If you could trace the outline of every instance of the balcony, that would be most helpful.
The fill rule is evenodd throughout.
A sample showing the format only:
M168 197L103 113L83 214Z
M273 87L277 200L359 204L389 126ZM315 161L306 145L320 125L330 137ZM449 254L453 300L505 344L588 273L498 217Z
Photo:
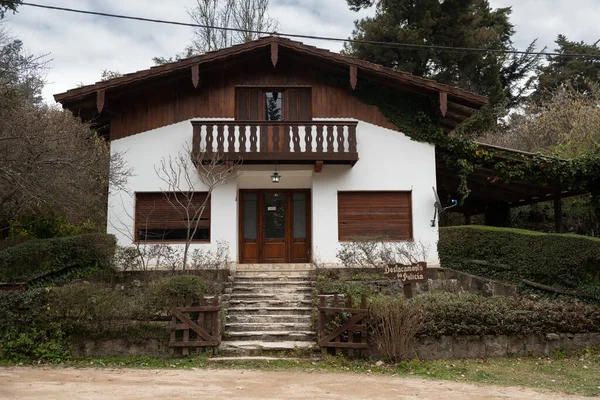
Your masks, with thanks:
M226 160L239 160L246 164L270 162L289 163L313 163L320 162L325 163L354 165L358 159L356 139L356 130L357 122L351 121L304 121L300 122L284 121L192 121L193 129L193 154L205 153L209 156L216 153Z

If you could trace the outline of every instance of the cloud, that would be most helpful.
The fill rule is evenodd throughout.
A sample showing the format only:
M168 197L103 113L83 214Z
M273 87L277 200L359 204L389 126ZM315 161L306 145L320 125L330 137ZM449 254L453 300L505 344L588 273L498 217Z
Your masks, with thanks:
M193 36L191 28L107 18L21 6L17 14L7 16L3 23L13 35L22 39L28 51L34 54L49 53L53 61L47 77L49 82L44 91L46 101L52 101L52 94L65 91L81 83L89 84L98 80L102 70L107 69L126 73L150 67L154 56L171 56L183 50ZM600 3L596 0L578 0L576 8L571 0L521 0L517 3L512 0L490 0L492 7L506 7L512 4L513 14L511 20L516 26L515 45L522 49L535 38L539 38L540 48L545 45L553 50L553 41L560 32L572 39L593 42L600 39L596 18L600 13ZM355 20L375 13L373 8L356 13L349 10L345 0L271 0L270 15L279 20L281 32L346 38L351 34ZM85 0L52 0L52 5L143 17L191 22L186 10L194 6L196 0L105 0L101 1ZM342 48L342 43L316 40L304 40L305 43L338 51Z

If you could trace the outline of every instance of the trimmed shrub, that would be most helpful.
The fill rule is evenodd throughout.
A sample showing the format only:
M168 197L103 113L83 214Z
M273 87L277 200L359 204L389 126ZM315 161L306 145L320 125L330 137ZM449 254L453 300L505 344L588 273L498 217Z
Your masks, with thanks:
M178 296L178 301L183 302L186 296L198 297L196 296L206 293L206 285L203 279L194 275L178 275L161 279L152 283L146 292L144 300L148 307L158 312L165 312L169 310L172 305L172 300L173 296Z
M103 270L110 269L116 244L114 236L105 234L87 234L83 235L48 239L36 239L27 241L0 251L0 281L14 282L23 281L28 281L32 284L36 285L48 282L54 283L80 277Z
M433 292L416 297L412 300L424 315L424 323L417 336L497 335L516 335L558 333L577 333L600 332L600 307L580 303L550 300L535 300L524 297L485 297L465 292L457 294L440 292Z
M443 266L477 275L519 283L523 278L544 284L569 288L576 288L585 283L600 279L600 239L570 234L548 234L509 228L501 228L473 225L441 228L438 249L440 260ZM483 260L493 265L485 265L467 262L470 260Z

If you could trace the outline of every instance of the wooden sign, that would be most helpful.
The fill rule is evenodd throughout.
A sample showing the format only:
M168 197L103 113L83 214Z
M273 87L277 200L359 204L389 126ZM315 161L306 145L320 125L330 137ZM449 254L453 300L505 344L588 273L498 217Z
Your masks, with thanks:
M418 283L426 283L428 279L427 266L427 262L419 262L412 265L392 264L384 267L383 275L391 279L398 280L403 284Z

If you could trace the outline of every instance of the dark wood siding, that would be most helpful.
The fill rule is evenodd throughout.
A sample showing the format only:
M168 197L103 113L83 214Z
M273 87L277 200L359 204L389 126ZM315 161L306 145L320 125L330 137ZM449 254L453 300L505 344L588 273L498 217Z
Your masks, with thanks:
M388 240L407 240L412 239L412 219L411 192L387 192L382 191L378 192L338 192L338 236L340 241L347 241L359 238L367 238L384 237Z
M304 88L298 92L299 120L309 120L313 118L353 118L391 129L398 129L386 119L376 106L363 103L356 97L351 94L351 89L328 85L322 81L316 68L286 59L281 56L275 71L270 63L270 59L265 58L264 62L257 61L244 69L228 69L226 74L222 72L201 72L202 82L196 90L188 79L161 87L144 90L117 98L113 98L107 93L107 102L111 107L113 118L111 122L111 139L116 139L194 118L237 118L240 102L236 100L235 90L243 86L253 87ZM248 114L248 119L254 118Z
M162 242L185 241L185 236L181 238L174 238L178 235L187 234L181 230L187 231L187 214L184 206L177 205L173 194L158 192L143 192L136 194L135 217L135 234L136 240L143 241ZM209 199L206 203L197 226L199 231L193 241L210 241L210 222L211 208ZM200 210L207 197L207 193L201 192L195 192L190 203L190 210ZM195 212L189 211L192 218ZM170 196L171 202L166 198Z

